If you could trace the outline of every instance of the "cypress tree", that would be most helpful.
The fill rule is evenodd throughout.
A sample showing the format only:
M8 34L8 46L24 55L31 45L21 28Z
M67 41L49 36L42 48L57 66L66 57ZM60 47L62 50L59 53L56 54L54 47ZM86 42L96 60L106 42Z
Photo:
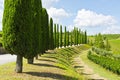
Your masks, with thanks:
M70 42L71 41L70 43L71 47L73 42L72 37L72 31L71 33L70 40L71 38Z
M87 32L85 30L85 36L84 34L85 38L85 44L87 44Z
M60 47L62 47L62 24L60 27Z
M64 37L64 47L66 47L66 34L67 36L66 31L66 27L65 25Z
M67 46L69 46L69 30L67 33Z
M32 53L33 49L32 51L32 35L33 31L32 20L32 10L31 1L25 0L3 0L5 1L4 3L4 7L3 24L3 45L6 50L11 54L13 54L17 55L16 67L15 71L18 73L21 73L22 71L22 64L23 66L22 58L23 56L27 58L32 57L35 55L37 55Z
M57 23L57 28L56 39L56 47L59 48L59 25Z
M50 18L49 27L49 48L50 50L54 49L54 44L53 31L53 20L54 19Z
M81 30L79 28L79 44L81 44Z
M32 20L33 30L31 34L32 34L32 50L33 48L32 54L28 54L32 57L28 57L28 62L29 64L33 64L34 56L36 55L37 57L37 55L40 51L42 47L41 46L40 40L41 42L40 38L41 40L41 35L40 35L42 28L41 30L42 24L41 26L42 20L42 5L41 0L38 1L38 0L37 1L33 0L31 0L32 12ZM32 56L30 55L35 54Z
M41 41L42 48L41 53L42 53L46 52L44 51L47 50L47 46L49 41L48 42L49 38L48 40L49 35L49 31L48 22L48 14L45 8L42 8L42 23L41 36L42 36L41 39L42 43Z
M55 49L57 45L56 42L57 44L56 35L56 24L54 24L54 47Z
M79 35L78 28L76 28L76 43L78 46Z

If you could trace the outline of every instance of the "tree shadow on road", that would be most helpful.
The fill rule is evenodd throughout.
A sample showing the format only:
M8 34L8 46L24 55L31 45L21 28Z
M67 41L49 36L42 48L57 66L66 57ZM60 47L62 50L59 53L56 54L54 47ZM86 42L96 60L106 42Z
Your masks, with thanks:
M51 78L59 80L79 80L77 78L65 75L53 73L47 72L25 72L25 73L33 76L42 77Z

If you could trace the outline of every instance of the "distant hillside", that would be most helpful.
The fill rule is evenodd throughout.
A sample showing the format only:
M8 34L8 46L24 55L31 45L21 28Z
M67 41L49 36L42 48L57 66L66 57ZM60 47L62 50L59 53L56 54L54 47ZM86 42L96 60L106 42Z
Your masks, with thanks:
M120 54L120 48L119 50L120 46L120 39L116 39L112 40L109 40L111 46L111 50L116 54Z
M120 38L120 34L103 34L103 36L110 40L112 39L116 39Z

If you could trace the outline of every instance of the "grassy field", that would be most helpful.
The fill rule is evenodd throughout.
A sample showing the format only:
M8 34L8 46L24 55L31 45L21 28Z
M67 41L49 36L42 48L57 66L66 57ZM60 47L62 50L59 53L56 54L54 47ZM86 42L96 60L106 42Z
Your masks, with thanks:
M70 47L72 48L60 49L55 49L54 51L50 51L38 58L40 59L36 60L35 59L35 63L33 65L29 64L28 65L26 59L24 59L23 72L22 74L15 73L14 70L15 66L15 62L7 64L0 66L0 80L85 80L85 78L81 75L77 73L73 67L72 62L72 56L75 56L73 55L78 54L78 50L77 52L75 48L74 50L74 47ZM78 47L79 51L80 51L88 49L88 47L83 45L84 46L76 47L77 49Z
M81 53L81 56L80 56L86 65L88 65L92 70L93 68L94 73L95 73L101 76L102 77L106 78L108 80L120 80L120 76L109 71L98 65L91 61L87 58L87 52L89 51L84 51L82 55Z
M113 53L118 54L120 54L120 39L114 39L109 41L111 46L111 51L112 49Z

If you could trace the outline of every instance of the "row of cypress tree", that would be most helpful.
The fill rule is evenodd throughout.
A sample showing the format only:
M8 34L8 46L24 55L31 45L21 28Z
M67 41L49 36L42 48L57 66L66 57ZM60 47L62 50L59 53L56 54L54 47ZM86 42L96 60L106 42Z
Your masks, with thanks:
M4 0L4 5L3 24L3 46L10 54L14 54L17 55L16 65L16 69L15 69L17 73L21 73L22 72L22 68L23 62L22 63L23 57L24 57L28 59L28 63L32 64L34 59L33 58L39 54L43 53L48 50L52 50L57 47L57 48L59 47L73 45L73 44L75 45L85 43L87 43L87 36L86 31L84 32L81 31L76 28L72 31L70 32L67 31L66 26L64 32L62 32L62 24L60 27L60 32L59 29L59 25L55 24L53 24L53 21L51 17L49 21L49 16L45 8L42 7L42 5L41 0ZM53 28L54 25L54 30Z
M54 24L54 48L64 47L69 46L81 44L87 44L87 33L85 30L84 32L77 28L78 27L73 27L75 28L71 31L69 31L71 32L67 31L66 25L64 28L64 32L62 32L63 28L61 24L60 26L56 24Z

